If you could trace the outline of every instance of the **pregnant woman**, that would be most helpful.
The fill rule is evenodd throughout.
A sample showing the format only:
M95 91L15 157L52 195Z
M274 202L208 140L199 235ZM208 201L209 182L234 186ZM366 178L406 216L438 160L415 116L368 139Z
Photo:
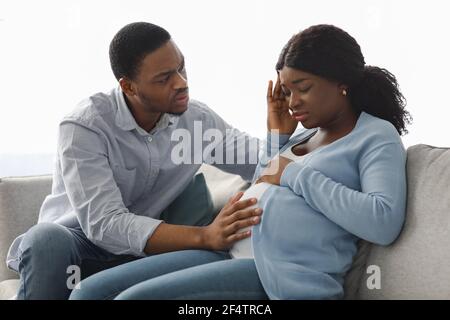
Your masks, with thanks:
M257 206L263 210L260 223L251 227L251 236L234 244L229 253L210 252L212 258L193 267L184 266L183 252L174 252L145 258L97 274L81 282L81 289L73 291L71 298L90 299L338 299L343 297L343 282L357 249L357 240L362 239L381 245L391 244L400 233L404 220L406 199L405 150L400 137L410 119L394 76L385 69L366 65L358 43L345 31L330 25L315 25L293 36L282 50L276 68L278 75L275 86L269 81L267 98L268 104L268 137L266 147L255 174L254 183L243 196L239 195L233 200L251 197L258 197ZM156 258L171 257L166 264L155 264Z

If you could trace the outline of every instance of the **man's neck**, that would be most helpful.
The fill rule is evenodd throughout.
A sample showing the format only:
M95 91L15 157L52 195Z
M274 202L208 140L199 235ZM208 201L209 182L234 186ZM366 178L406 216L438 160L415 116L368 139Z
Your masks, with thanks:
M130 99L125 95L124 95L126 103L137 124L143 129L148 132L149 132L155 127L157 123L160 119L163 114L164 113L158 112L147 112L142 108L136 107Z

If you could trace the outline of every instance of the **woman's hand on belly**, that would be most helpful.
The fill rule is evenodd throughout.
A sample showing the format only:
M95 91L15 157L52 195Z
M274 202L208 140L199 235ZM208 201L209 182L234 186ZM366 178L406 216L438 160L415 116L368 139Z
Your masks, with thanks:
M249 230L242 232L238 232L242 229L259 223L261 219L262 209L258 208L248 208L255 205L257 200L254 198L239 201L243 194L241 191L236 196L232 197L219 213L211 224L203 228L202 240L208 249L215 250L223 250L228 249L237 241L247 238L251 235L251 231Z
M267 168L263 170L261 176L257 179L256 183L264 182L269 183L275 185L280 185L281 177L285 169L293 160L280 156L269 161Z

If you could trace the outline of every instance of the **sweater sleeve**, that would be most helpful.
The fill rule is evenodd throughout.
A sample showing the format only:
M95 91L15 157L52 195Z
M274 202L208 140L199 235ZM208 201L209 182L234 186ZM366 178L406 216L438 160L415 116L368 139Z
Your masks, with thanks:
M365 240L381 245L388 245L396 239L400 232L404 221L406 202L406 153L402 143L384 143L362 155L359 161L359 169L361 190L354 190L331 179L313 168L296 163L292 163L288 165L282 175L280 185L289 187L298 195L303 197L307 203L315 210L320 212L347 231Z
M288 142L291 135L280 134L273 132L267 132L267 138L262 142L262 146L261 151L259 155L259 160L253 178L253 182L259 177L263 169L267 166L269 162L275 155L279 153L280 149Z

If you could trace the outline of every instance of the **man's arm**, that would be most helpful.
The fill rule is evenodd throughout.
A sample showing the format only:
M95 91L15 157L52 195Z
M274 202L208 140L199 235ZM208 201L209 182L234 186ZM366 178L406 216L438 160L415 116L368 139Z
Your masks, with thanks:
M144 250L146 254L151 254L167 252L179 250L190 249L224 250L229 248L237 241L241 240L250 236L250 231L242 232L237 232L245 227L255 225L260 222L261 209L247 209L256 203L256 199L250 199L239 201L243 194L242 191L230 199L211 224L204 227L184 226L161 223L150 237Z
M190 249L209 249L218 250L228 248L232 243L250 235L246 234L235 234L239 229L255 223L249 217L261 214L245 208L251 205L248 201L239 202L237 198L232 199L217 216L213 223L206 227L196 227L172 225L164 223L160 220L144 216L137 215L129 211L123 202L120 190L116 183L109 161L106 139L95 129L79 123L67 121L60 126L59 145L63 178L69 199L77 215L84 233L95 244L114 254L128 254L138 256L142 256L149 253L158 253L177 250Z
M110 162L107 144L107 139L99 130L79 121L66 120L60 126L58 145L58 153L60 158L62 175L68 197L80 223L81 228L91 242L114 254L125 254L139 256L144 256L143 250L147 239L162 221L144 216L140 216L130 212L123 202L121 191L116 182Z

